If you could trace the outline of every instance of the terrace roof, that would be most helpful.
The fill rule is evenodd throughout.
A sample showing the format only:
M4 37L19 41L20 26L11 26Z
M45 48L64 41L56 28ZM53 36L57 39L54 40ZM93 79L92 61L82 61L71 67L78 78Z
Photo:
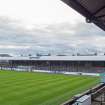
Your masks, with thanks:
M99 27L105 31L105 0L60 0L64 2L74 9L85 17L86 17L86 21L89 23L93 23L97 25Z
M21 61L25 60L26 61L105 61L105 56L43 56L39 57L38 58L36 57L31 58L29 57L0 57L0 61L5 60L6 61L11 60L15 60L13 61L17 60Z

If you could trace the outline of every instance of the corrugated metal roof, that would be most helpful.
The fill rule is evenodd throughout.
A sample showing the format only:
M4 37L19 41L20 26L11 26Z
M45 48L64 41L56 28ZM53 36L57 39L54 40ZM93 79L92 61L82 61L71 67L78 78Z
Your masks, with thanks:
M31 59L28 57L0 57L0 60L28 60L41 61L47 61L45 60L52 61L105 61L105 56L42 56L38 58L31 58Z
M105 31L105 0L61 0L77 11L81 14L86 17L87 22L92 22L101 28Z

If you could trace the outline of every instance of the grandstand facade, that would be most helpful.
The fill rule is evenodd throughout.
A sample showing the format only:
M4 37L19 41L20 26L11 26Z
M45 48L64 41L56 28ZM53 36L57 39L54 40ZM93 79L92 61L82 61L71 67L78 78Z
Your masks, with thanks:
M105 56L43 56L39 57L30 57L32 58L24 57L17 57L19 58L13 57L8 57L10 58L6 57L0 58L0 65L1 69L21 70L30 71L38 70L51 71L56 73L65 72L77 72L82 73L80 72L85 73L101 73L105 72Z

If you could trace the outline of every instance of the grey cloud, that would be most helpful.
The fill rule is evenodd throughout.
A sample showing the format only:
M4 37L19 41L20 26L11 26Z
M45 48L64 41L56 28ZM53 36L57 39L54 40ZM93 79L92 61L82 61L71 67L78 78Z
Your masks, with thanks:
M98 43L96 40L98 37L105 38L105 32L100 29L92 24L80 23L74 24L74 25L70 23L62 23L50 25L48 25L42 28L35 27L31 30L27 30L24 28L19 26L17 21L14 21L10 19L5 17L1 17L0 20L0 45L21 45L30 46L30 50L29 49L23 50L22 49L18 51L19 53L28 52L26 53L34 52L32 53L39 52L44 52L63 53L70 53L68 54L75 52L93 52L98 50L99 49L97 45L100 44L101 45L100 41L102 40L100 39ZM14 52L17 52L17 50L15 49L10 49ZM4 49L4 52L8 52L7 49ZM102 48L104 51L104 47L102 43ZM0 50L1 53L3 51L1 50ZM103 41L104 43L104 40Z

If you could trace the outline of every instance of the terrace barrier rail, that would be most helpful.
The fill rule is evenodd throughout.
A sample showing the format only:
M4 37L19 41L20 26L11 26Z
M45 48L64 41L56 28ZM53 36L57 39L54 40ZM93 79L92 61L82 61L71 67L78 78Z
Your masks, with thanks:
M88 90L81 94L77 95L76 95L71 99L61 104L62 105L73 105L76 101L77 100L85 95L91 95L92 98L90 99L93 101L98 101L95 99L103 93L105 93L105 83L101 83L96 86ZM105 104L104 103L104 105L105 105Z

